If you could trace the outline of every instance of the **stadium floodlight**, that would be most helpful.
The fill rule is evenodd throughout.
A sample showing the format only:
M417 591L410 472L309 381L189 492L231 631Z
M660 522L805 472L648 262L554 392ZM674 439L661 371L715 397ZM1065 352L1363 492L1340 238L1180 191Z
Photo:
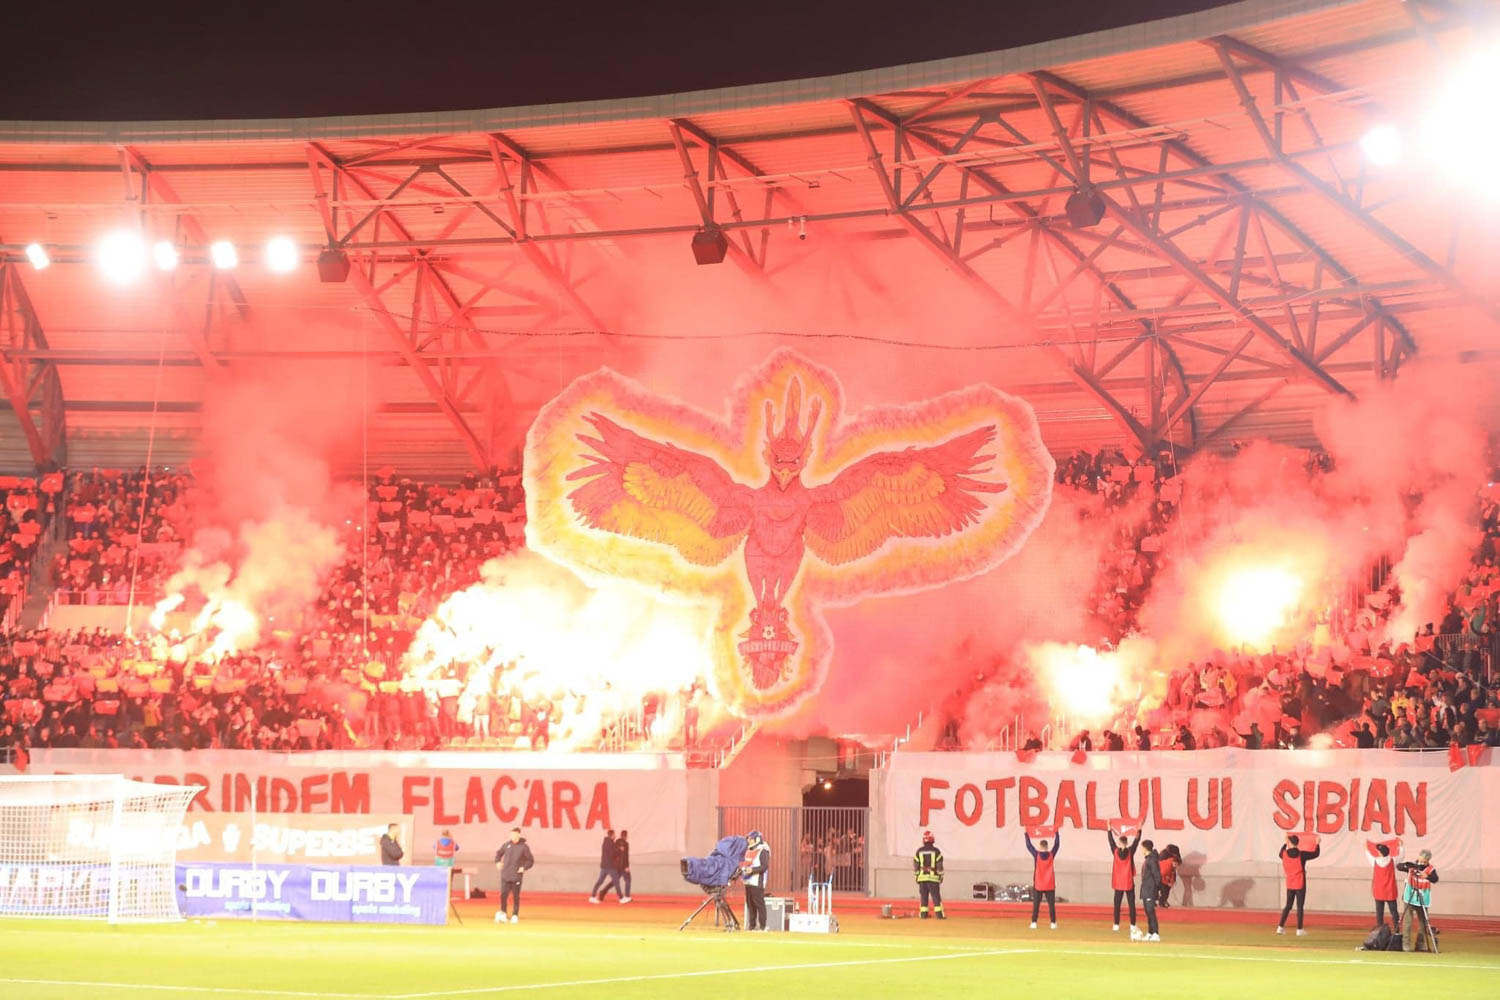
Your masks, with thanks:
M1374 126L1363 134L1360 140L1360 147L1366 159L1376 168L1385 168L1395 166L1401 161L1404 151L1402 134L1395 125L1387 123Z
M139 234L130 230L117 230L105 236L98 245L96 252L97 263L107 280L121 286L133 283L140 278L146 268L146 247Z
M1490 179L1493 164L1500 151L1500 133L1485 124L1491 112L1492 95L1500 88L1500 48L1472 53L1460 62L1439 92L1420 128L1422 152L1450 182L1467 186L1475 193L1496 191Z
M278 273L289 273L295 270L300 262L300 253L294 241L285 236L277 236L268 241L265 250L265 263L269 270Z
M209 245L210 257L214 267L219 270L232 270L238 265L238 257L236 249L231 241L223 240L218 240Z
M178 264L179 255L175 246L171 241L163 239L156 242L152 249L153 259L157 269L166 272L174 271Z
M50 264L50 258L45 247L38 243L34 242L27 245L24 251L26 256L34 269L39 271L47 268Z
M0 891L0 916L106 920L112 923L180 921L175 873L177 832L190 802L202 790L201 786L167 786L131 780L118 775L0 776L0 865L9 875Z

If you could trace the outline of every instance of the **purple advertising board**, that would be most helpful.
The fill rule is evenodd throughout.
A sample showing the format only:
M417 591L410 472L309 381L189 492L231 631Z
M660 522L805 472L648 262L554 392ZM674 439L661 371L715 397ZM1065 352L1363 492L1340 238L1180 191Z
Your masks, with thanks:
M449 905L450 871L444 868L290 864L276 865L201 862L176 865L177 895L183 917L236 917L327 922L445 924Z

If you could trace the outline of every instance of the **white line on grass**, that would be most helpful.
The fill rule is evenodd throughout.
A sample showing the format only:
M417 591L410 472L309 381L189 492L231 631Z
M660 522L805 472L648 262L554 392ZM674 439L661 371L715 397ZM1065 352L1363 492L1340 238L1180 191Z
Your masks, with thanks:
M772 972L949 960L994 956L1038 953L1038 949L993 949L987 950L892 958L849 960L679 972L501 986L405 994L392 1000L426 1000L430 998L471 996L588 986L600 986L636 982L670 980L741 974L760 974Z
M1417 969L1426 972L1438 969L1455 969L1493 971L1500 972L1500 964L1478 964L1446 963L1430 965L1398 960L1394 961L1354 957L1348 958L1334 958L1294 957L1270 954L1185 953L1168 949L1160 952L1155 948L1144 947L1137 950L1059 949L1035 949L1037 954L1053 954L1073 956L1146 957L1157 954L1173 959L1301 964L1375 966Z
M130 983L95 981L74 981L47 979L0 978L0 984L52 986L100 989L135 990L205 993L236 996L269 997L333 998L333 1000L381 1000L381 995L328 992L292 991L268 989L176 985L149 983Z

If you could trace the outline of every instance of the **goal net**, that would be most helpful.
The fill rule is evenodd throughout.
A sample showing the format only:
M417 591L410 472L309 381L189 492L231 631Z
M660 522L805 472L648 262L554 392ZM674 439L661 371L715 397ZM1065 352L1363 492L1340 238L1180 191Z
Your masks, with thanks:
M175 888L176 837L186 810L200 788L146 783L111 775L74 776L0 776L0 916L17 916L107 920L114 923L181 920Z

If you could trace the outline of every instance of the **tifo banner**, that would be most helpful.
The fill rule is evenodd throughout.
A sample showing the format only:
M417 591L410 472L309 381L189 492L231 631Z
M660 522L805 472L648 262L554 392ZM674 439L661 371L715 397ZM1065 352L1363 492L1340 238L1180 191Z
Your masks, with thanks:
M184 917L246 917L327 922L445 924L450 884L449 870L433 867L326 866L322 865L253 865L221 863L179 864L176 869L179 906Z
M399 752L325 752L291 755L257 751L168 751L53 749L33 752L30 773L119 773L145 781L206 786L188 811L189 826L203 814L255 812L259 821L269 822L268 814L345 815L358 818L358 827L413 819L403 864L430 863L433 843L442 830L451 830L465 854L494 852L513 826L522 828L538 857L554 861L595 861L605 829L629 829L634 855L681 855L686 849L687 774L679 762L652 756L403 753Z
M1075 861L1106 854L1103 831L1115 820L1140 828L1160 845L1170 841L1203 856L1206 863L1274 861L1287 833L1313 832L1321 835L1322 864L1331 867L1365 867L1365 840L1397 836L1431 850L1445 865L1458 868L1500 867L1500 768L1481 766L1450 771L1448 756L1379 751L1257 751L1223 749L1193 752L1093 753L1077 764L1067 752L1041 753L1025 764L1013 753L897 753L884 773L883 800L889 854L909 855L930 828L951 865L1028 860L1023 834L1027 829L1055 827L1061 831L1061 853Z

